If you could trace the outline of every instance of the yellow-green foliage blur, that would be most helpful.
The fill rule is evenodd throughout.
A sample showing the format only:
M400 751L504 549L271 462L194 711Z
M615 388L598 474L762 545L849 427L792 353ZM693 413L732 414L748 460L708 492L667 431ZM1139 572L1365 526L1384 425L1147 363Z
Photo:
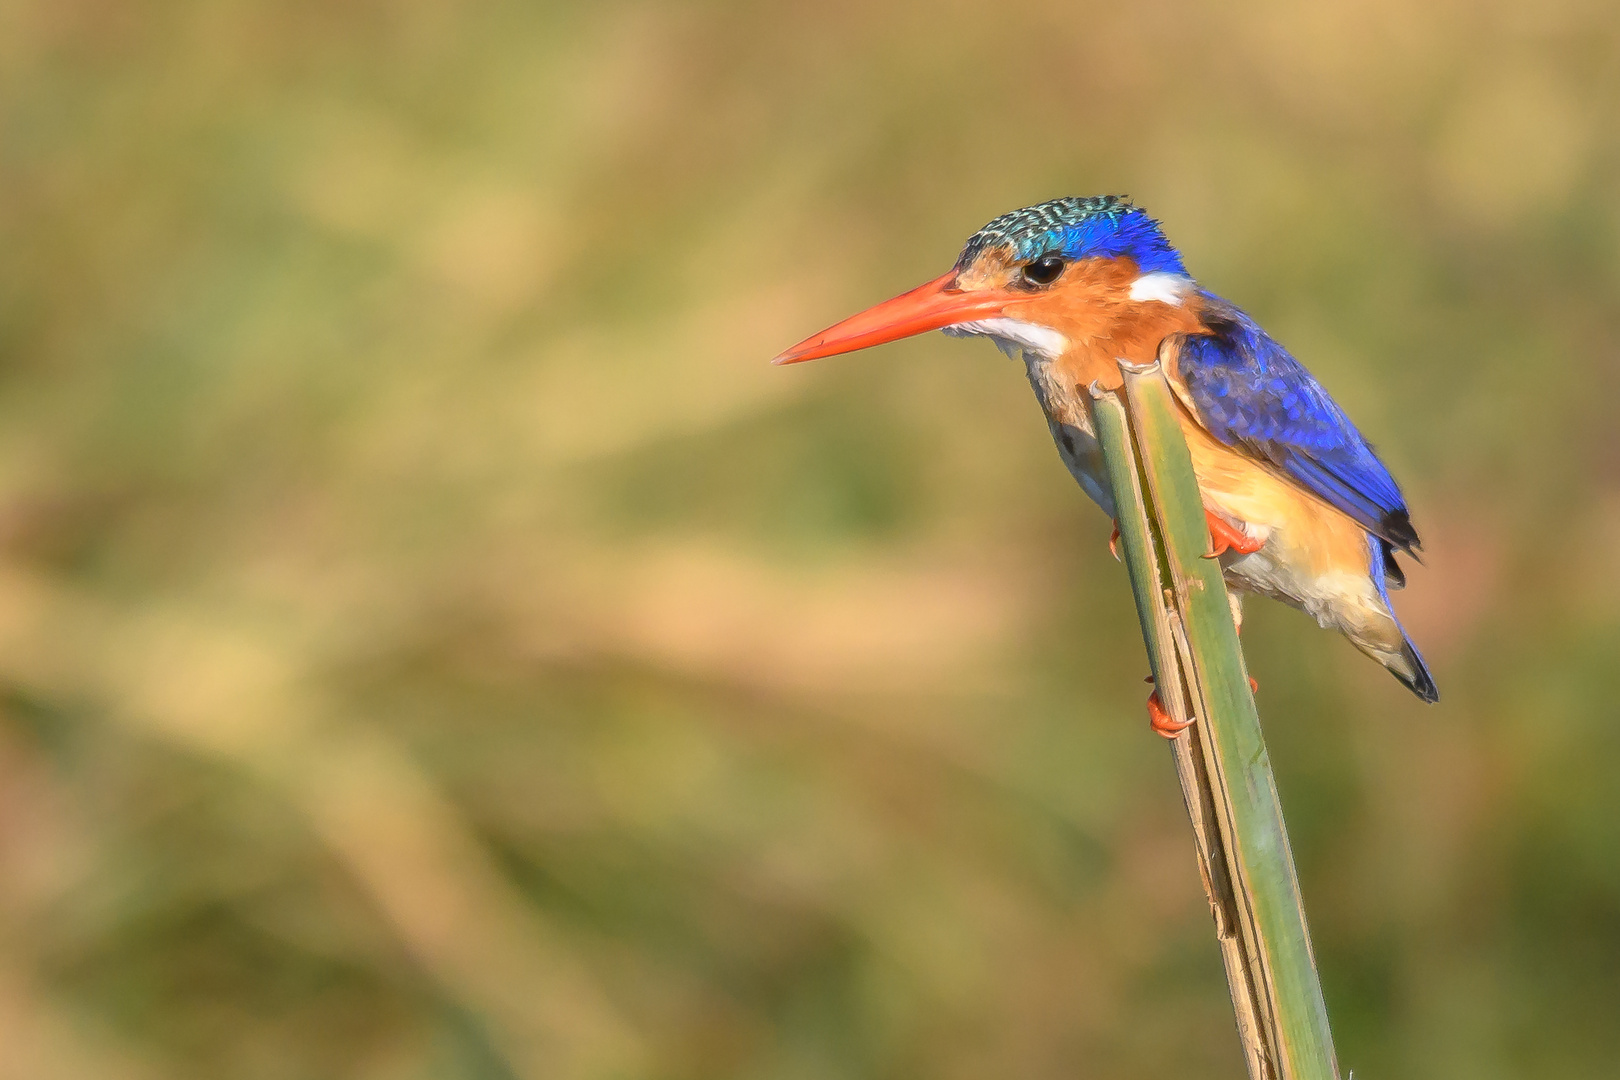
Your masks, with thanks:
M1168 752L1145 724L1142 650L1124 570L1107 556L1108 523L1064 474L1020 369L983 342L923 339L787 370L765 360L809 332L947 269L965 237L998 213L1055 195L1127 192L1162 220L1202 283L1245 306L1326 382L1405 483L1427 553L1397 603L1445 695L1432 709L1302 614L1251 601L1246 634L1343 1062L1363 1079L1613 1078L1620 1053L1620 10L1609 0L1298 3L548 3L0 1L0 1075L5 1080L506 1080L948 1080L1242 1076L1229 1005Z

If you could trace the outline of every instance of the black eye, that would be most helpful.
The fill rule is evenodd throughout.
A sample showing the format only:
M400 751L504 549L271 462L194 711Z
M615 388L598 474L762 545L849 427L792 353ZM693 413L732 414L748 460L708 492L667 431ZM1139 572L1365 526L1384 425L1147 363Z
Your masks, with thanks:
M1066 264L1063 258L1052 254L1035 259L1023 267L1022 276L1026 282L1039 286L1051 285L1061 274Z

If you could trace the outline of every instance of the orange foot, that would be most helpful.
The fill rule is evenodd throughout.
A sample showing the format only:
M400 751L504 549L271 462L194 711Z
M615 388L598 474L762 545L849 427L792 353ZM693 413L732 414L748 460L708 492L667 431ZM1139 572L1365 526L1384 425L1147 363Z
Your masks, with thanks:
M1212 549L1203 557L1214 559L1229 550L1245 555L1259 551L1264 545L1264 541L1249 536L1239 528L1232 525L1223 517L1206 509L1206 519L1212 542Z
M1165 710L1156 689L1146 701L1151 730L1168 739L1174 739L1195 722L1196 716L1184 722L1178 722ZM1259 683L1251 676L1248 681L1252 692L1257 692ZM1151 683L1155 681L1153 676L1149 675L1144 681Z
M1156 690L1146 699L1151 729L1166 739L1174 739L1194 723L1195 718L1178 722L1165 710Z
M1116 520L1113 525L1113 528L1108 543L1109 549L1116 561L1120 561L1120 556L1116 546L1120 538L1120 532Z

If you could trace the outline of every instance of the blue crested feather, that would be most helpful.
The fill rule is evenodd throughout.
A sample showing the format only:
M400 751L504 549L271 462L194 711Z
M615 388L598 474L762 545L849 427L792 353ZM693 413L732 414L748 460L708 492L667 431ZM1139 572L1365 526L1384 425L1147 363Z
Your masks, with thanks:
M1116 213L1095 214L1059 232L1057 238L1064 255L1071 259L1128 257L1135 261L1141 273L1167 273L1186 275L1186 270L1179 254L1164 235L1157 222L1140 209L1132 207Z
M968 240L957 262L958 270L972 264L988 247L1009 246L1017 260L1031 260L1057 251L1070 260L1130 257L1143 273L1186 274L1182 260L1155 220L1123 196L1062 197L1004 214L988 223Z
M1240 309L1204 291L1206 333L1187 336L1181 348L1177 367L1204 425L1220 442L1244 449L1277 468L1381 538L1408 553L1420 545L1398 485L1349 418L1306 369Z

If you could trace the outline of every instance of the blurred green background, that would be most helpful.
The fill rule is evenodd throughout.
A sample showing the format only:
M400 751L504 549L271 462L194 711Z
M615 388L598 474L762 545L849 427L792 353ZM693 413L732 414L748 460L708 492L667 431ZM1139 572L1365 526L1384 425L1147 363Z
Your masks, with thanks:
M201 2L0 1L0 1078L737 1079L1242 1076L1228 1001L1167 748L1145 726L1142 652L1123 569L1106 556L1107 523L1064 474L1020 370L985 344L932 337L786 371L764 361L807 333L948 268L964 238L996 213L1063 193L1127 192L1161 218L1202 282L1245 306L1322 376L1405 481L1428 556L1397 603L1446 695L1428 709L1346 644L1279 606L1251 602L1247 634L1343 1062L1361 1078L1613 1077L1620 1047L1620 182L1620 10L1609 0L1206 4Z

